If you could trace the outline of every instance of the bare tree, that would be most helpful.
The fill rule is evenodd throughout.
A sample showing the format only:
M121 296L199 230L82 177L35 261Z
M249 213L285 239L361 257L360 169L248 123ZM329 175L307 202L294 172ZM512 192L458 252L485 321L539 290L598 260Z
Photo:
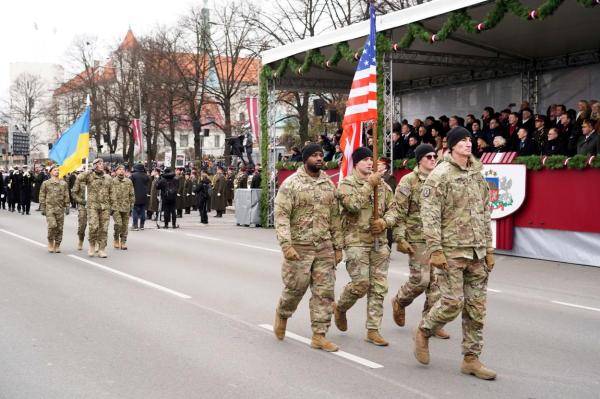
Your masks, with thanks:
M39 76L24 73L19 75L10 88L10 101L7 108L9 114L3 118L11 121L18 126L19 130L25 131L29 136L30 151L35 151L42 144L40 135L33 131L46 121L46 107L45 100L47 88Z
M179 25L182 30L182 44L184 53L178 59L174 66L182 82L182 98L186 106L189 118L192 122L194 142L194 159L201 159L201 132L200 128L201 112L206 96L206 81L210 64L210 59L207 53L209 45L209 18L208 9L204 8L192 7L186 16L181 19Z
M207 83L207 92L223 114L223 123L215 123L224 132L226 139L231 137L233 132L232 113L236 105L235 101L249 86L256 86L258 74L258 54L257 47L262 48L262 40L257 36L253 21L255 20L254 13L248 6L242 3L230 2L218 8L215 13L215 25L219 26L219 30L210 34L208 51L211 65L216 75ZM228 165L231 160L229 146L225 146L224 156Z

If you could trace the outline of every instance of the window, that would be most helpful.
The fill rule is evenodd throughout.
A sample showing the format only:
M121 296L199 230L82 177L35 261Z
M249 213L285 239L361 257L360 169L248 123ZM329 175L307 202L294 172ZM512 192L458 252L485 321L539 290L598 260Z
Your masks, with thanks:
M215 135L214 138L214 143L216 148L219 148L221 145L220 141L221 137L220 135Z
M180 147L188 147L189 145L189 139L188 134L180 134Z

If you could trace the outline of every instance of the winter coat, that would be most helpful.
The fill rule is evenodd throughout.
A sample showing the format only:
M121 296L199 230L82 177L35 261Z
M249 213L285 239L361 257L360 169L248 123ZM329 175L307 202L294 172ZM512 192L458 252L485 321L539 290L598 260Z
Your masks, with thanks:
M134 167L134 171L131 175L130 178L133 184L135 196L135 205L147 205L148 203L147 191L150 178L146 173L142 164L136 164Z
M227 203L226 200L226 183L225 179L223 175L217 175L214 181L214 185L213 192L211 200L211 208L217 211L225 211Z
M173 190L173 189L179 192L179 181L172 172L168 174L165 174L161 177L156 186L157 190L161 190L161 201L164 203L174 204L176 201L166 199L166 193L169 189Z

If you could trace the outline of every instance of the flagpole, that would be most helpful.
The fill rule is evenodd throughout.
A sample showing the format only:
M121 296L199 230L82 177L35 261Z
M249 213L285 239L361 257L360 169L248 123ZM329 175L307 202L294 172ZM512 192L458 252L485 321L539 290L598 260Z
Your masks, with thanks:
M377 120L374 120L372 129L373 149L373 173L378 173L378 141L377 124ZM378 188L378 184L372 189L374 190L373 197L374 202L373 207L373 220L379 219L379 213ZM379 239L380 238L376 237L374 243L375 250L378 251L379 249Z

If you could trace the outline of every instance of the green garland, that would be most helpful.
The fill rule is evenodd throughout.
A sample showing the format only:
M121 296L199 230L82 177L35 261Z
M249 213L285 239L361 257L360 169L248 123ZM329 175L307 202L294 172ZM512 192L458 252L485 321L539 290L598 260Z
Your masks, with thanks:
M561 169L565 168L565 162L567 159L567 157L562 155L554 155L556 156L551 156L547 158L545 162L544 167L548 169L555 170Z

